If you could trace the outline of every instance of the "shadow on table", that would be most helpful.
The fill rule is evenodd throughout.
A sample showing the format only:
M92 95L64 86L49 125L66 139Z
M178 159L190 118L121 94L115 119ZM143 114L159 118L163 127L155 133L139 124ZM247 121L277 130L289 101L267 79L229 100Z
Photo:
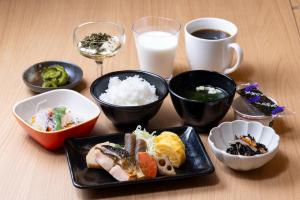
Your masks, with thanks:
M194 179L180 180L176 181L164 182L160 184L151 183L142 185L131 186L127 186L118 188L113 188L97 190L81 190L77 189L77 191L78 195L85 199L109 198L111 197L120 196L124 197L127 196L139 194L154 193L158 192L185 189L204 186L211 186L215 185L219 183L219 179L214 172L213 174L201 177L195 177Z
M289 163L289 161L286 155L285 155L279 150L275 157L268 163L262 167L257 169L245 172L232 170L224 165L224 172L232 175L237 178L240 178L254 180L260 180L272 178L278 176L282 173L287 170Z
M85 79L81 79L83 80L78 84L80 85L78 85L74 88L72 89L80 93L82 91L86 89L88 85L87 81Z
M291 127L287 126L287 122L286 124L283 118L278 118L274 120L273 127L272 127L276 132L279 136L282 136L289 132L292 132L293 131L293 127Z
M237 70L230 74L229 75L230 77L234 79L237 84L240 82L244 83L256 81L254 80L250 80L247 78L251 78L254 73L254 67L247 63L243 63Z
M23 138L25 138L26 142L30 143L30 145L34 146L34 148L39 150L41 152L48 154L50 153L51 154L63 155L64 153L64 149L62 148L57 150L51 151L46 149L42 146L35 140L28 135L27 135Z
M240 82L252 82L256 80L250 80L246 78L251 78L254 73L254 67L247 63L243 63L237 70L229 74L230 77L234 79L237 83ZM175 76L180 73L187 71L190 71L190 68L187 66L179 65L175 65L173 73L173 76Z

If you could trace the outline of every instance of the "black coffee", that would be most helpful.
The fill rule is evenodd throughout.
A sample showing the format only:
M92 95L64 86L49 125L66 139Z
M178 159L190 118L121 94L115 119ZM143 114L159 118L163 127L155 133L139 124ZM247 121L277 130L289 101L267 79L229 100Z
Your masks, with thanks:
M211 40L215 40L224 39L230 37L230 34L226 32L220 30L212 29L199 29L201 30L197 30L191 33L193 36L204 39Z

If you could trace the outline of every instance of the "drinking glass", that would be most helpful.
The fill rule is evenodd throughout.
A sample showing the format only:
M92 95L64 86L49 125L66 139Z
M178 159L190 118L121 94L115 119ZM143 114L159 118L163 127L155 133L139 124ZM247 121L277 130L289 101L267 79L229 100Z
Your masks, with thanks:
M144 17L135 22L132 27L132 30L134 34L140 67L141 70L149 71L153 73L157 74L163 77L168 80L172 77L173 70L173 66L176 50L178 43L178 39L180 31L181 25L176 20L160 17L156 17L151 16L147 17Z
M99 21L95 22L88 22L81 24L74 29L73 34L73 43L74 45L82 56L95 60L97 67L97 77L102 76L103 74L103 63L104 59L114 56L118 51L124 45L125 41L125 33L124 28L120 25L116 23L107 21ZM105 33L111 36L110 43L106 43L102 45L100 49L93 46L86 46L84 47L82 42L89 36L96 33Z

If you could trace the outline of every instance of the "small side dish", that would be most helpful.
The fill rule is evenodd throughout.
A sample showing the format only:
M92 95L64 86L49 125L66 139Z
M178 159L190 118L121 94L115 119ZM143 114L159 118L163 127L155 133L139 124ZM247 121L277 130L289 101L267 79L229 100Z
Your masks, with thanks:
M83 72L81 68L75 64L67 62L61 61L45 61L34 64L24 71L23 76L23 80L26 85L32 91L37 93L41 93L57 89L71 89L77 86L81 81L83 76Z
M174 168L178 168L186 161L185 146L178 135L169 131L165 131L158 135L150 134L145 129L143 130L139 125L133 133L126 133L124 137L124 146L112 143L108 141L103 143L99 143L92 147L86 156L86 160L88 168L101 168L106 171L118 181L127 181L132 180L153 178L159 175L162 176L173 176L177 174Z
M65 139L72 137L81 137L89 135L95 124L100 114L100 110L96 104L81 94L72 90L64 89L56 89L37 95L25 99L16 103L13 108L13 113L17 120L24 130L27 133L35 140L48 150L55 150L63 146Z
M285 108L282 106L277 105L272 99L268 97L259 90L258 89L258 84L250 84L238 89L237 92L239 94L246 100L248 104L256 108L260 112L267 116L275 116L284 111Z
M279 106L275 100L268 96L258 89L258 83L252 84L249 83L239 84L237 92L240 96L234 100L232 107L234 111L234 119L240 119L248 121L256 121L260 122L265 125L272 127L274 120L279 116L284 116L292 113L287 110L284 106Z
M241 120L236 120L232 122L222 122L219 126L215 127L211 130L208 138L208 142L211 149L214 154L218 159L218 160L234 170L246 171L256 169L264 165L272 159L276 154L278 150L279 146L280 138L271 127L265 126L258 122L249 122ZM252 135L242 135L245 133L249 133Z
M43 109L34 114L29 121L29 124L33 127L41 131L46 131L48 132L57 131L74 126L82 122L82 119L81 119L64 106L58 106L58 107Z
M267 147L263 144L256 142L255 138L249 134L247 135L242 135L238 137L237 138L236 134L234 140L229 142L230 148L229 146L226 150L226 152L234 155L253 156L255 155L267 153L268 151Z
M239 96L240 97L235 98L233 102L232 106L234 113L234 119L236 120L255 121L262 123L264 125L272 127L273 123L273 122L276 117L270 116L265 115L259 111L254 107L247 103L243 97Z

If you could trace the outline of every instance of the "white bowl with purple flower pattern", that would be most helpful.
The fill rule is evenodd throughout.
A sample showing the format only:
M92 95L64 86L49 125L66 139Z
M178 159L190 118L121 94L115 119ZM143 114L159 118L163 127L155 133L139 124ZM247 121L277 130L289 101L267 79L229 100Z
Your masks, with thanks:
M236 120L232 122L225 122L221 123L218 127L211 129L208 139L209 145L215 156L222 162L229 167L236 170L245 171L252 170L258 168L262 166L268 162L274 157L278 150L280 138L273 129L258 122L249 122L242 120ZM227 153L226 150L229 146L229 143L234 140L235 135L238 137L242 135L247 135L249 134L255 138L256 142L263 144L267 147L268 151L267 153L252 156L234 155Z

